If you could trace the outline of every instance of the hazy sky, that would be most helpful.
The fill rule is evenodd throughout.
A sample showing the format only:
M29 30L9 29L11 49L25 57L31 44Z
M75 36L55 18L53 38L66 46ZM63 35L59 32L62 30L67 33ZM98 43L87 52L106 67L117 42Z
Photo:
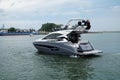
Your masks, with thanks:
M92 29L90 30L95 31L99 31L116 30L120 30L120 0L0 0L0 29L4 23L6 28L12 27L21 28L32 28L39 29L43 23L50 22L61 24L66 24L67 21L72 18L81 18L88 19L91 21Z

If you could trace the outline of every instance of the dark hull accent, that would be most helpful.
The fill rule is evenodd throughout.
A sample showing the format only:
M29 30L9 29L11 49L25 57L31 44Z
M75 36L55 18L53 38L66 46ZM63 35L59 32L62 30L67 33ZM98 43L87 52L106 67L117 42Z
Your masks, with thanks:
M37 46L44 47L51 49L52 51L57 50L59 50L59 48L54 46L47 45L35 44L33 45Z

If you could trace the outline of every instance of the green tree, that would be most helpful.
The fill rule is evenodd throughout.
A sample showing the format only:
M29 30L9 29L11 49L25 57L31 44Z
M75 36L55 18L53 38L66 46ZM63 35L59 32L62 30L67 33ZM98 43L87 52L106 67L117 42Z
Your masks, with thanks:
M13 27L12 27L8 29L8 32L16 32L16 29Z
M42 24L42 27L38 30L40 31L44 31L51 32L53 29L58 28L59 28L63 25L61 24L49 23L44 23L46 24Z

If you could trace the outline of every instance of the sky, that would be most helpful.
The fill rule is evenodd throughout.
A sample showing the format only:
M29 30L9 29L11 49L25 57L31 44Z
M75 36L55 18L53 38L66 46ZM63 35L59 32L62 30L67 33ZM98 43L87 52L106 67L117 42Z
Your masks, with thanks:
M92 25L91 31L120 31L120 0L0 0L0 29L3 25L4 23L6 29L7 28L13 27L17 28L26 29L32 28L35 29L39 29L42 25L43 24L48 22L65 25L69 19L74 18L89 19L91 23L91 27Z

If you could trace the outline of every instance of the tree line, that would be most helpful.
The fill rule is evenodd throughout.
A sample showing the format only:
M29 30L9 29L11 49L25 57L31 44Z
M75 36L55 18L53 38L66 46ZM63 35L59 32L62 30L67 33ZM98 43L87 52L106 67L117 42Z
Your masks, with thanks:
M45 23L43 24L42 24L41 28L37 31L40 31L51 32L55 29L57 28L61 28L62 24L49 23ZM8 30L8 32L16 32L18 30L16 28L12 27L11 26ZM32 29L31 30L32 32Z
M8 32L32 32L36 30L34 29L17 29L13 27L10 27L8 30Z
M51 32L56 28L61 28L62 24L49 23L45 23L41 25L43 26L38 30L41 31Z

